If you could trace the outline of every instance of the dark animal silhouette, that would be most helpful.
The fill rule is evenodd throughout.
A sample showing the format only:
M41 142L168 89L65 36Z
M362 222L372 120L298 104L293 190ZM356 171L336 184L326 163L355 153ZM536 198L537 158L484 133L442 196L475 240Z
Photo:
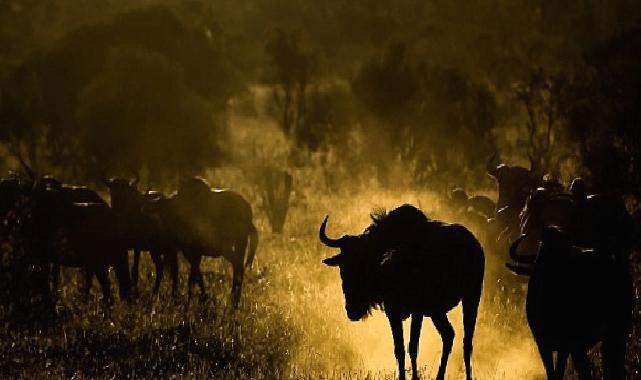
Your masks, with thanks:
M56 191L61 201L70 204L88 203L99 204L107 204L103 198L95 191L85 186L77 186L64 184L52 176L45 176L39 181L38 185L39 189L43 190Z
M321 242L329 247L341 249L340 253L323 261L326 265L339 267L346 304L347 317L355 322L368 314L373 307L382 306L390 322L399 369L399 379L405 379L405 356L402 325L402 320L412 317L409 347L413 377L418 378L417 363L418 346L423 317L431 317L443 341L443 350L437 379L444 379L447 361L452 347L454 332L446 313L462 301L463 308L464 341L464 354L467 380L472 378L471 358L472 352L472 342L482 288L484 271L484 252L476 239L464 226L447 224L429 219L418 209L410 205L403 205L389 212L371 216L374 222L359 236L344 236L338 239L329 238L326 234L327 216L321 225L319 235Z
M8 212L14 208L19 195L22 191L22 186L19 177L12 175L0 179L0 217L3 221L6 216Z
M468 204L471 209L481 214L487 218L492 217L495 213L496 208L496 204L493 200L486 196L480 195L475 195L468 198Z
M149 251L156 270L156 277L153 289L154 294L158 293L164 272L164 263L168 263L172 280L172 296L176 294L178 283L177 243L173 232L166 227L171 224L171 216L163 204L167 200L162 194L155 192L144 194L139 193L136 187L136 181L130 181L120 178L113 178L105 182L110 192L112 207L117 215L118 225L122 232L125 245L134 251L133 265L131 271L132 282L135 291L137 291L139 272L139 264L141 251Z
M537 189L530 195L520 216L520 234L526 236L519 245L519 252L530 256L534 255L538 247L543 229L548 226L557 226L567 232L572 238L574 244L585 247L595 248L613 255L621 265L626 265L633 246L634 224L633 218L627 211L623 202L620 198L603 196L598 194L588 196L583 181L575 178L570 188L570 193L560 192L555 192L542 188Z
M589 365L588 352L597 342L602 342L605 379L626 379L624 363L627 337L631 328L632 306L632 283L627 267L622 267L609 252L598 250L586 250L572 246L571 235L555 227L545 227L542 232L540 248L535 256L516 255L516 248L525 237L516 240L510 250L510 256L515 261L507 266L516 273L530 276L526 304L527 318L549 379L562 379L568 356L571 355L581 380L590 379L591 373ZM553 352L557 353L556 366L553 359Z
M561 228L566 231L572 231L577 223L583 223L584 221L577 220L572 196L567 193L555 193L541 187L533 191L528 198L524 207L520 214L519 231L522 236L526 236L519 245L520 249L525 252L531 254L537 251L541 236L544 228L548 226L556 226Z
M191 289L194 282L198 284L203 295L205 292L204 284L200 270L200 263L203 256L217 257L222 256L231 263L233 270L233 276L231 296L233 305L237 305L240 299L242 285L245 267L251 267L255 254L258 242L258 236L257 231L252 221L252 210L250 204L238 193L227 190L212 190L205 180L197 176L183 181L176 195L165 202L170 211L172 220L172 225L179 247L191 266L188 284L188 292L191 297Z
M452 205L457 212L473 212L489 219L495 215L496 207L496 203L486 196L480 195L470 196L461 188L455 188L451 193L451 199Z
M518 166L510 166L502 163L497 165L493 163L496 157L496 153L488 162L487 167L487 172L497 181L498 189L497 211L506 207L514 210L517 215L523 207L530 191L540 185L542 179L537 174L533 165L528 169Z
M452 191L450 201L453 212L450 219L454 222L462 225L474 232L481 241L486 241L489 236L489 224L488 217L474 209L468 204L469 198L463 189L457 188Z
M16 231L24 237L23 241L32 241L34 254L40 255L53 266L53 288L57 290L60 266L80 268L85 272L85 296L87 296L94 276L98 278L105 301L111 301L111 292L108 272L110 267L114 267L119 283L120 296L124 299L130 299L130 283L126 249L122 244L120 233L116 226L114 213L96 192L83 187L68 187L50 179L23 188L21 196L26 200L16 205L12 212L18 215L16 222ZM100 200L90 203L85 200Z

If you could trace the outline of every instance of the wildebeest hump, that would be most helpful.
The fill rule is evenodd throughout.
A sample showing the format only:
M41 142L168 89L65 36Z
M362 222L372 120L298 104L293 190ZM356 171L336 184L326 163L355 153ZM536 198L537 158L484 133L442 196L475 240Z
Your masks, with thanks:
M385 287L383 296L387 300L394 300L393 307L403 309L407 315L414 312L419 312L429 315L450 310L460 302L461 296L469 286L469 282L476 280L478 273L472 273L468 268L478 267L479 262L484 260L480 245L474 236L466 228L461 225L430 221L417 245L404 247L388 254L381 265ZM438 288L448 283L448 289L440 294ZM466 265L473 262L477 265Z
M252 220L252 214L251 207L241 195L232 191L209 191L193 197L180 196L180 192L173 200L172 209L176 217L177 231L181 238L198 245L212 246L218 245L222 242L232 241L246 235Z

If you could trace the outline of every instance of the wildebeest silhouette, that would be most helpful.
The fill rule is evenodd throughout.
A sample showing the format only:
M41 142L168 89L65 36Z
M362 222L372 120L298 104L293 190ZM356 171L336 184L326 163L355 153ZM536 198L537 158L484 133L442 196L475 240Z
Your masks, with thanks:
M172 296L176 294L178 283L177 243L174 231L167 227L172 223L170 214L164 204L167 200L162 194L155 192L149 192L145 194L139 193L136 186L136 181L131 181L121 178L112 178L104 182L109 188L111 199L111 204L117 216L118 225L122 232L126 247L135 251L131 273L133 288L137 290L140 257L141 251L149 251L156 270L156 277L153 289L154 295L158 292L164 273L164 263L168 263L172 279Z
M204 294L205 290L200 268L201 256L217 257L222 256L232 264L233 272L232 288L231 295L233 304L237 305L240 299L242 285L245 267L251 267L255 254L258 242L258 234L252 220L252 210L250 204L238 193L228 190L213 190L205 180L199 177L193 177L184 180L175 196L167 200L166 205L171 213L172 225L179 247L191 266L188 284L188 292L191 297L191 289L194 282L198 284Z
M16 214L14 232L30 243L34 255L39 255L53 266L53 288L57 290L60 266L79 268L83 270L86 276L84 293L87 297L94 275L99 279L105 301L111 301L111 291L108 276L109 267L113 267L118 279L121 298L129 300L130 294L130 281L127 262L126 249L122 243L120 232L117 227L114 212L95 191L82 187L67 187L52 178L23 187L19 197L24 201L15 204L12 212Z
M520 215L520 235L526 235L521 240L518 246L518 253L532 257L536 255L542 232L545 227L555 226L560 228L571 236L573 244L584 247L594 248L613 255L621 265L626 265L633 246L634 221L621 199L613 196L605 196L598 194L588 196L583 181L575 178L569 192L557 192L544 188L539 188L531 193Z
M541 177L537 174L533 163L529 169L519 166L512 166L502 163L496 165L495 161L497 154L494 154L489 160L486 167L488 174L496 180L498 185L498 198L496 206L498 210L508 207L514 210L518 213L523 207L527 197L532 189L535 188L541 184Z
M402 320L412 317L409 347L413 377L418 378L417 363L418 346L423 317L427 316L431 318L443 341L443 350L437 379L444 379L447 361L452 347L454 332L446 313L461 302L463 307L464 341L464 356L467 380L472 378L471 358L472 352L472 342L483 282L485 260L483 250L476 238L464 226L452 225L429 219L418 209L411 205L403 205L389 212L372 215L373 222L362 234L355 236L346 235L338 239L329 238L326 234L327 216L320 227L319 238L327 247L340 248L340 253L323 261L326 265L339 267L348 318L353 321L361 319L378 305L384 309L391 326L400 380L405 378L405 356L402 325Z
M626 379L624 363L627 337L631 329L632 313L632 282L627 268L618 264L614 256L602 250L587 250L573 246L570 234L549 226L543 229L538 254L535 258L516 255L516 248L524 236L518 239L511 247L510 254L515 263L508 263L508 267L516 273L530 276L526 304L527 318L546 371L548 379L562 379L568 356L571 355L581 380L591 379L588 352L597 342L602 342L605 379ZM557 353L556 366L553 357L553 352Z
M460 188L456 188L451 191L450 197L453 207L459 212L463 211L468 212L473 212L482 216L486 219L493 217L496 211L496 203L487 196L481 195L468 196L464 189Z
M556 226L566 231L571 231L575 225L586 222L576 220L574 202L570 193L555 193L541 187L532 191L528 198L524 207L519 216L519 235L527 235L519 242L519 249L527 254L532 256L536 254L543 230L546 226Z

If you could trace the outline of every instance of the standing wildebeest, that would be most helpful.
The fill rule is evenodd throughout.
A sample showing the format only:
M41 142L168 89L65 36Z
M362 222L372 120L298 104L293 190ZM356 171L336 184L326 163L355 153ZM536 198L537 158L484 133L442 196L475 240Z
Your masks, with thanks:
M541 178L537 175L533 163L530 169L518 166L510 166L502 163L495 166L493 162L496 157L496 153L488 162L486 168L488 173L497 181L498 189L497 211L505 207L515 210L517 214L523 207L527 197L532 189L537 187L541 182Z
M623 202L620 198L596 194L588 196L584 182L578 177L572 183L569 193L552 191L542 188L538 188L529 196L520 216L520 234L527 236L519 245L519 251L531 256L535 255L543 229L548 226L557 226L567 232L571 237L574 244L585 247L595 248L613 255L622 265L626 265L632 246L634 223Z
M258 242L258 236L257 231L252 221L252 210L250 204L238 193L227 190L213 190L205 180L199 177L194 177L183 181L177 194L166 202L166 207L170 208L177 243L191 267L188 284L188 293L191 297L192 283L197 282L204 295L205 290L200 267L202 256L218 257L222 256L232 264L233 274L231 295L233 304L237 305L240 299L242 285L245 267L251 267L255 254Z
M85 296L87 296L94 276L98 277L106 302L112 298L108 276L109 267L113 266L117 275L121 297L128 300L130 293L130 284L127 263L126 249L122 244L120 232L117 228L114 213L98 194L86 188L58 186L59 182L46 179L24 191L23 196L28 200L14 211L20 215L17 226L20 234L25 235L26 241L31 241L34 247L34 254L40 255L53 265L53 286L55 291L57 287L60 266L81 268L86 274ZM86 200L97 200L88 204Z
M105 182L110 191L112 207L116 213L119 227L122 231L126 247L134 250L134 257L131 275L134 289L137 290L139 261L141 251L148 251L156 268L156 277L153 289L154 295L158 292L164 271L164 260L168 262L172 279L172 295L176 295L178 280L178 267L176 242L172 232L164 227L172 222L163 204L166 200L162 194L152 193L142 194L138 192L135 181L130 181L120 178L113 178Z
M427 316L431 318L443 341L443 350L437 379L444 379L447 361L452 347L454 332L446 313L461 302L463 307L464 341L464 355L467 380L472 378L471 360L472 342L483 282L484 268L484 253L477 239L464 226L447 224L429 219L418 209L410 205L403 205L389 212L371 216L374 222L360 235L330 239L326 234L327 216L321 225L319 234L321 242L329 247L342 249L339 254L324 260L325 265L339 266L348 318L353 321L363 318L373 307L382 306L390 322L399 369L399 379L405 379L405 356L402 325L402 320L412 316L409 348L413 378L418 378L417 363L418 346L423 317Z
M496 218L492 224L496 225L496 229L501 232L498 238L509 238L518 236L518 229L519 215L525 204L527 198L531 191L541 184L541 177L536 173L533 162L530 169L518 166L510 166L502 163L497 166L494 162L496 155L495 153L488 162L486 167L488 174L496 180L498 187L498 198L496 206Z
M626 378L624 363L627 337L631 329L632 306L632 282L627 268L619 265L611 253L600 250L585 250L573 246L570 235L554 227L546 227L542 230L540 247L536 255L524 256L516 254L517 246L526 236L518 238L511 247L510 256L517 264L508 263L508 267L518 274L530 275L526 305L527 317L549 380L562 380L568 356L571 355L581 380L591 379L588 352L597 342L602 342L605 379L621 380ZM557 351L556 366L552 354Z
M576 217L574 203L571 195L566 193L555 193L543 188L537 188L529 196L524 207L520 214L519 231L521 235L526 235L526 237L519 245L519 249L525 252L531 253L535 252L538 247L543 229L548 226L556 226L566 231L572 231L574 227L578 223L585 223L585 221L578 221Z

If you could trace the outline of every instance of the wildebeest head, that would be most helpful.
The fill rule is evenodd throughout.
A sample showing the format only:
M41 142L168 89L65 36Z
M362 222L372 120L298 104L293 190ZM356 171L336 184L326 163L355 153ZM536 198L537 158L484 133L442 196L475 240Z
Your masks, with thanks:
M424 229L429 220L422 211L411 205L403 205L387 213L383 211L377 212L371 215L372 223L362 234L355 236L346 235L338 239L329 238L326 234L327 216L320 227L319 236L321 242L329 247L340 248L340 253L323 261L326 265L339 267L344 295L346 300L346 309L348 316L351 320L358 320L367 314L370 309L380 304L380 292L378 280L382 263L386 255L406 245L418 236L424 235Z
M139 206L139 202L140 195L136 187L137 180L132 180L130 181L123 178L115 177L105 181L105 183L109 189L112 207L116 209L126 209Z
M376 303L373 298L374 288L374 278L377 267L380 263L372 253L372 243L370 237L366 234L356 236L346 235L338 239L329 238L326 234L327 216L320 226L319 236L322 243L329 247L341 249L339 253L323 260L326 265L339 268L342 282L342 287L346 302L345 306L348 318L353 321L359 320L365 316Z
M588 199L587 188L585 181L582 178L578 177L573 179L569 188L569 190L572 195L575 202L584 202Z
M487 172L498 182L498 193L497 210L507 206L520 210L523 206L528 195L531 189L539 185L540 179L536 172L535 168L532 164L530 169L518 166L510 166L503 163L496 165L492 162L497 155L493 155L487 165Z

